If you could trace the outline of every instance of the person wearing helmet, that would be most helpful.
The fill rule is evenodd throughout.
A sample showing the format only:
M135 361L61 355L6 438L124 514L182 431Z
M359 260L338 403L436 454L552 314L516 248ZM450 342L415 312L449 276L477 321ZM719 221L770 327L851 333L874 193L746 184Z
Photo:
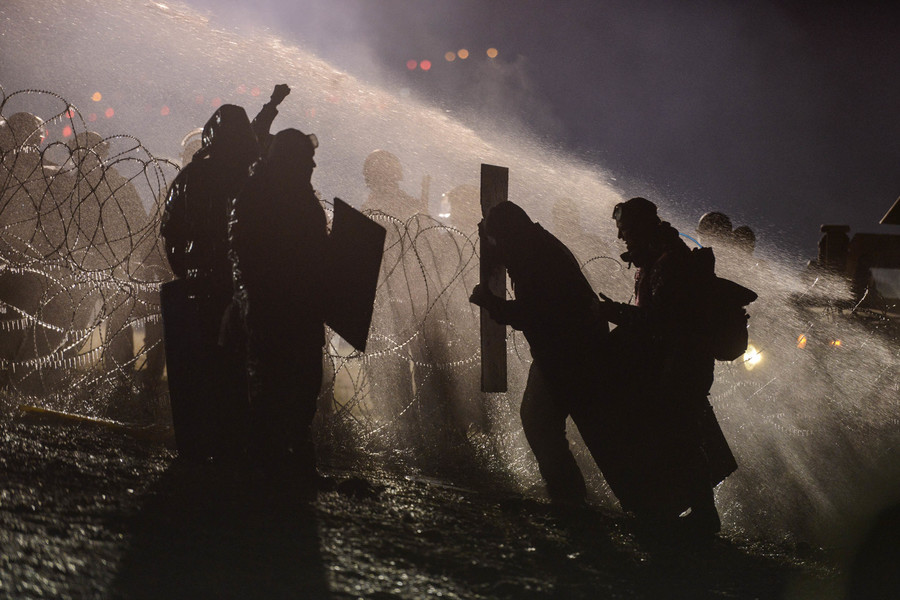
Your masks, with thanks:
M428 214L428 209L423 199L413 197L401 189L400 183L403 179L403 170L399 159L390 151L378 149L368 155L364 162L363 171L366 186L369 190L369 196L361 207L363 211L379 210L393 217L404 220L416 214Z
M12 151L39 152L39 147L45 136L45 131L43 121L35 115L27 112L17 112L7 118L0 117L0 152L6 153Z
M44 131L43 121L32 113L18 112L7 118L0 117L0 224L2 231L0 238L0 252L7 261L29 260L35 258L35 243L42 243L38 222L41 211L51 209L45 203L48 187L48 172L39 146L42 140Z
M747 256L752 256L754 252L756 244L756 236L752 229L748 226L744 225L734 229L733 234L733 240L736 248L745 252Z
M250 384L250 455L263 468L281 470L286 468L295 475L308 478L315 475L315 451L309 434L323 375L322 353L325 340L326 273L324 269L327 239L327 221L323 207L311 183L317 139L294 128L276 133L267 155L256 168L234 203L229 228L232 260L235 276L236 292L248 337L247 341Z
M708 246L727 245L732 240L732 220L722 212L712 211L704 214L698 222L697 231L701 244Z
M25 393L42 394L49 390L44 386L51 374L48 369L28 366L27 362L51 354L63 343L64 335L57 327L67 325L56 308L62 303L57 274L51 277L35 267L54 252L62 236L62 224L56 213L50 186L55 173L55 167L46 161L40 147L46 130L40 117L27 112L20 112L0 118L0 330L0 361L7 363L0 371L0 387L12 386ZM53 322L53 327L44 327L47 322Z
M418 214L427 214L427 203L406 193L400 186L403 176L403 169L397 156L387 150L379 149L370 153L364 161L363 174L369 193L361 208L364 213L379 212L399 221L394 221L389 225L379 280L380 292L377 296L373 317L373 328L396 340L413 338L416 331L420 328L424 307L420 310L416 303L427 297L426 283L420 268L411 262L417 260L407 240L405 222ZM427 349L420 338L408 344L400 344L394 352L385 353L376 369L370 362L372 388L376 393L392 390L383 401L403 419L416 420L420 411L409 411L404 408L413 404L417 388L417 377L421 372L415 363L425 360Z
M598 392L590 384L590 376L596 369L599 349L609 333L606 323L595 320L592 312L597 299L571 251L538 223L533 222L523 209L511 202L505 201L492 208L484 222L482 239L495 246L512 283L515 299L509 300L495 296L479 283L474 289L469 301L488 311L493 320L522 331L529 344L533 359L522 400L520 411L525 436L534 454L551 499L562 503L578 503L584 501L586 492L584 478L572 454L566 435L566 419L570 414L584 438L596 439L592 429L598 421L585 418L585 408L592 404L590 396ZM605 459L595 453L594 457L603 470Z
M624 507L645 518L686 528L690 532L706 535L719 531L720 523L712 488L738 467L707 399L714 375L714 358L701 337L703 313L697 300L699 278L692 254L674 227L659 218L655 204L640 196L616 205L613 214L620 238L627 248L621 259L636 266L634 306L607 300L596 307L603 318L617 325L612 336L612 355L620 361L618 372L622 375L622 406L631 408L623 413L624 430L634 434L617 439L615 446L633 461L630 472L614 473L613 479L620 479L619 485L611 484ZM678 519L689 508L689 516Z
M465 234L469 234L474 232L480 219L480 189L472 184L461 184L442 194L439 218L451 226Z
M142 200L134 184L117 170L115 161L110 162L110 141L93 131L77 132L65 142L71 157L61 170L60 185L71 186L70 208L61 212L68 215L66 245L69 255L79 267L94 273L98 273L122 283L133 284L133 270L137 264L132 257L137 241L150 232L141 232L148 227L147 213ZM79 304L102 312L104 321L102 354L104 367L125 395L129 392L134 372L134 330L131 323L146 306L137 302L133 285L122 285L111 291L94 290L91 297L79 299ZM83 325L90 316L81 313L78 319Z

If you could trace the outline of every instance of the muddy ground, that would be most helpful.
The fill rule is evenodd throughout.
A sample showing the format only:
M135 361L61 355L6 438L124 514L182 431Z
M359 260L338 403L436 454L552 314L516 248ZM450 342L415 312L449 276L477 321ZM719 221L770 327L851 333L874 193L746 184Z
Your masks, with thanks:
M323 480L316 490L248 470L180 462L167 438L87 423L52 421L18 413L4 416L0 428L0 467L3 473L0 494L0 596L12 598L457 598L461 599L616 598L842 598L845 579L843 564L834 552L808 546L743 539L727 531L708 544L663 539L639 530L627 516L597 507L566 509L553 507L541 499L505 490L502 483L481 480L457 481L401 472L322 465Z

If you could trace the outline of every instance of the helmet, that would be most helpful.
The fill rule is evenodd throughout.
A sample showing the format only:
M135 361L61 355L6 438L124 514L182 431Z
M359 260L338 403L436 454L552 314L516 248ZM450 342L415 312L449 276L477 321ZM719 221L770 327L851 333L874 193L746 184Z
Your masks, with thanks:
M701 217L698 223L697 229L697 233L704 235L716 236L720 237L728 235L732 233L732 223L729 217L723 213L714 211L708 212Z
M618 204L614 207L613 216L619 229L626 227L632 227L643 224L649 225L653 225L660 222L657 212L657 207L653 202L641 197L635 197Z
M92 131L78 132L70 139L65 144L74 155L76 151L92 151L96 153L102 161L108 157L109 151L109 143L98 133Z
M445 218L449 216L452 222L458 226L467 227L476 225L480 214L480 188L470 184L461 184L442 194L441 211L441 216Z
M364 164L363 173L368 186L374 183L382 185L389 184L398 184L403 178L402 167L398 158L390 152L385 150L375 150L366 157Z
M756 238L755 234L749 226L744 225L734 229L733 234L734 240L737 245L752 252L755 248Z
M0 119L0 149L7 150L25 146L38 146L46 135L42 120L33 114L25 112L18 112L5 119Z
M196 128L186 134L181 143L182 149L181 157L182 167L188 164L192 159L194 154L200 150L202 146L202 128Z
M318 140L314 134L306 134L294 128L289 128L279 131L273 138L267 157L270 162L289 163L312 159L318 144Z

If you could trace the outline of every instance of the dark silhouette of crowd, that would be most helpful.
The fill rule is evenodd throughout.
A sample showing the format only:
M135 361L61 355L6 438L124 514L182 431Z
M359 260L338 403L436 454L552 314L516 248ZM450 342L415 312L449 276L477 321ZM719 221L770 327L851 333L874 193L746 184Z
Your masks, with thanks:
M481 248L498 256L513 287L505 298L491 293L485 284L476 285L468 299L498 323L523 331L532 359L520 407L522 427L552 501L567 505L586 502L586 482L567 438L566 423L571 416L594 460L624 510L654 527L700 535L715 534L721 527L713 489L738 467L708 399L716 360L730 360L747 345L745 307L756 294L716 275L715 257L710 247L690 249L674 226L661 219L653 202L639 197L617 204L612 217L625 250L620 260L635 268L633 303L616 302L591 287L573 250L514 203L505 200L487 211L478 227ZM316 455L311 429L323 380L323 350L330 305L342 292L329 284L330 225L322 202L312 183L318 139L293 127L269 133L279 105L291 90L282 83L251 122L242 106L221 105L201 129L185 136L181 170L166 194L160 228L161 245L175 279L160 289L164 332L147 327L148 344L163 335L173 420L179 453L187 459L225 463L246 460L265 472L309 481L316 478ZM5 253L26 253L41 245L66 247L84 269L166 269L151 259L160 239L131 242L128 232L146 225L149 217L132 185L105 166L109 146L97 133L87 132L69 141L70 161L63 167L77 172L78 197L97 194L100 185L115 186L119 212L107 215L102 201L79 217L76 227L48 235ZM412 197L401 189L402 168L396 156L380 149L367 157L363 171L370 193L362 208L373 216L387 215L405 222L427 212L426 199ZM15 114L0 131L4 149L4 175L25 186L53 179L58 169L33 150L41 122ZM703 246L754 253L755 235L748 226L733 229L728 216L714 211L702 217L696 229ZM112 370L126 370L134 357L128 310L110 310L106 323L106 361ZM575 202L562 198L553 209L556 228L582 257L596 256L602 241L583 230ZM447 224L466 235L476 228L478 189L471 185L454 188L444 199ZM392 380L401 404L408 404L415 388L412 354L380 375ZM463 432L475 422L481 432L488 428L480 403L470 401L469 414L457 416ZM3 271L0 286L4 306L12 306L21 278ZM156 381L162 378L162 353L147 355ZM392 310L393 317L404 322L414 317L411 305ZM381 302L401 302L386 285ZM739 310L729 317L717 306L727 304ZM431 411L428 418L443 419L441 411ZM5 359L17 350L3 347Z
M592 456L623 508L639 517L641 522L676 532L705 535L718 532L720 524L713 488L738 467L707 399L722 338L732 333L709 325L713 306L696 298L714 294L714 261L711 251L690 251L672 226L658 217L656 205L643 198L634 198L616 206L614 214L619 238L627 245L622 260L636 267L634 305L615 302L592 291L571 251L510 201L494 207L484 221L482 242L496 246L512 283L513 300L494 296L478 285L470 300L486 309L495 320L521 330L530 344L533 361L521 404L522 425L552 499L568 503L584 501L584 479L571 453L565 430L566 416L571 416ZM750 290L735 303L743 306L756 297Z

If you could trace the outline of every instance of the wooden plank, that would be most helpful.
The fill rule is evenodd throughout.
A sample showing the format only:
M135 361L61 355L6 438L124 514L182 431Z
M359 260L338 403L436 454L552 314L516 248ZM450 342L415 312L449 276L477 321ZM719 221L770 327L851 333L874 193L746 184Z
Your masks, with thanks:
M491 318L486 310L482 308L480 312L481 347L481 388L483 392L507 392L507 365L506 326L496 322ZM487 215L494 206L508 199L508 168L481 164L481 205L483 218ZM488 288L491 293L502 298L506 298L506 270L490 246L481 241L480 246L480 284Z

